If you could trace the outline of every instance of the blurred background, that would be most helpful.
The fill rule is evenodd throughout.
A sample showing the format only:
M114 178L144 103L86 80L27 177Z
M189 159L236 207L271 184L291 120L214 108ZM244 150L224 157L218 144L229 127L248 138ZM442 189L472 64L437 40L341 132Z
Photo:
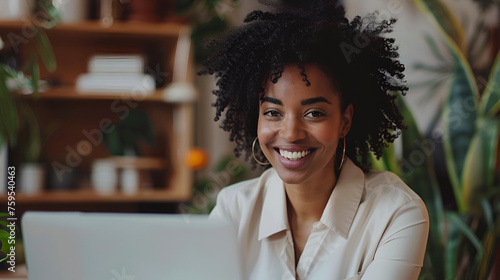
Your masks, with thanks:
M213 76L197 76L201 61L208 55L203 47L204 40L241 24L246 14L255 9L269 9L255 0L0 0L0 208L6 215L20 217L28 210L151 213L184 213L205 214L210 212L220 189L230 184L259 175L263 171L233 156L234 145L214 121L213 94L215 83ZM499 137L500 85L500 2L496 0L344 0L348 17L364 16L378 9L377 20L398 19L391 37L396 37L410 90L406 96L398 99L408 128L397 142L389 147L381 159L372 159L374 169L389 170L397 174L425 200L431 220L429 243L421 279L499 279L500 253L498 242L500 235ZM15 209L8 209L9 192L15 191ZM295 6L308 5L300 1L281 0Z

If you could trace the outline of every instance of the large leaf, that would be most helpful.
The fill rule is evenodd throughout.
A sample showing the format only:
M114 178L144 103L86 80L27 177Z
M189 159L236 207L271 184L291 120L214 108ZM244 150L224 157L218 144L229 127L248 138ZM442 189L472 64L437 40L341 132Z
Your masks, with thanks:
M31 73L31 83L33 91L33 93L37 98L39 93L39 88L40 72L38 63L36 61L36 57L34 53L35 52L32 52L31 57L30 67Z
M466 154L474 133L478 105L476 104L479 97L478 88L473 74L464 54L467 53L465 42L463 29L444 3L438 0L414 0L417 5L424 13L436 26L448 46L455 65L452 75L452 85L443 111L445 120L444 147L448 172L458 207L462 214L465 210L465 204L461 187L462 172Z
M465 32L458 20L450 10L446 4L439 0L414 0L415 3L420 10L437 26L438 30L442 35L450 38L460 49L463 53L467 53L466 47Z
M450 224L462 235L471 243L476 250L479 258L483 256L484 250L483 246L480 240L475 233L463 219L460 215L454 212L446 212L446 218Z
M463 183L463 194L467 209L470 209L475 198L474 195L483 194L487 191L487 188L493 185L494 173L495 167L496 151L498 140L499 121L490 119L481 119L478 123L479 128L472 141L466 157L462 181ZM478 199L476 204L481 202Z
M458 267L459 249L461 243L462 237L456 223L450 223L448 220L447 227L446 246L444 251L445 257L445 264L444 268L446 277L441 279L449 280L453 280L457 279L456 275L457 273Z
M459 210L463 213L465 210L465 204L462 191L462 183L463 169L466 155L476 129L477 109L477 102L478 90L469 65L463 60L463 56L452 49L452 53L455 60L455 68L452 83L448 97L444 107L445 132L443 138L443 142L448 172L452 185Z
M1 136L7 139L11 146L15 146L17 142L17 134L19 127L17 108L16 104L14 100L11 96L6 84L7 74L3 66L0 66L0 136Z
M10 251L10 245L8 244L8 240L10 236L10 234L8 230L3 230L5 229L0 228L0 237L1 247L0 251L6 254L8 254ZM3 258L0 262L4 260Z
M399 176L400 176L400 170L395 154L394 144L391 143L387 148L385 148L381 157L377 159L377 157L372 153L370 153L370 162L372 166L372 169L377 170L385 170L390 171L394 173Z
M402 132L403 150L403 155L401 169L401 177L423 200L426 205L429 214L430 224L430 230L426 253L429 259L434 275L437 279L444 279L444 261L443 256L444 246L442 237L444 217L444 213L442 201L431 159L431 153L436 144L422 136L419 131L415 120L410 110L400 96L398 99L398 106L408 128Z
M26 141L25 156L24 160L27 162L39 162L41 158L42 146L42 142L39 124L35 114L32 108L28 104L24 103L20 103L19 108L21 115L25 121L26 125Z
M49 72L53 72L56 70L57 66L56 60L52 47L48 38L44 31L36 27L37 29L36 37L36 41L35 45L38 52L46 68Z
M476 273L476 279L485 279L490 274L495 258L495 254L497 253L499 241L500 233L500 217L498 217L494 227L489 230L486 234L483 240L484 256L480 261Z
M482 115L491 117L496 115L500 110L500 51L499 51L496 58L491 71L489 79L481 100L480 112Z

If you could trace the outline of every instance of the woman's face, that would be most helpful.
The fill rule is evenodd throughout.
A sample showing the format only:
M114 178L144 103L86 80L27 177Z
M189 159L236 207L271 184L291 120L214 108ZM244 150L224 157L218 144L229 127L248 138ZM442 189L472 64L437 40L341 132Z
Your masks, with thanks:
M306 73L311 85L307 87L300 74L301 70L296 65L285 66L282 76L275 85L270 80L266 86L264 95L260 103L258 126L258 135L260 146L266 157L286 184L298 184L319 182L330 183L324 180L333 180L335 171L334 160L339 139L345 136L350 128L353 111L352 105L349 105L345 111L341 113L341 104L340 93L335 92L329 79L316 65L306 65Z

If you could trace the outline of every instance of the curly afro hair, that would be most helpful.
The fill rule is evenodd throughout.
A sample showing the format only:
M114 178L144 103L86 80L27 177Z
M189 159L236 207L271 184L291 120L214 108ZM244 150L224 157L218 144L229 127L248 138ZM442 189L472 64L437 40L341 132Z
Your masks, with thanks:
M244 150L247 161L251 152L251 145L257 134L257 127L260 97L264 94L264 85L269 81L277 83L282 74L285 65L295 64L300 68L304 83L310 86L305 69L305 64L315 64L331 78L332 83L340 93L342 111L350 104L355 108L351 128L346 137L346 155L357 165L367 172L369 168L369 156L370 150L379 158L388 143L393 142L404 128L403 118L396 104L396 99L399 94L405 94L408 89L404 80L404 66L398 60L399 55L393 39L383 36L391 32L395 19L377 21L378 13L373 13L363 18L357 17L350 21L345 16L345 9L334 1L316 1L307 8L300 8L282 5L278 7L276 12L253 11L246 16L245 25L228 32L223 36L208 42L207 47L212 50L212 54L204 63L204 68L199 74L215 74L218 89L212 92L218 97L213 105L216 109L216 122L226 112L221 127L230 133L230 140L236 142L235 155L240 156ZM265 160L264 155L259 151L257 157Z

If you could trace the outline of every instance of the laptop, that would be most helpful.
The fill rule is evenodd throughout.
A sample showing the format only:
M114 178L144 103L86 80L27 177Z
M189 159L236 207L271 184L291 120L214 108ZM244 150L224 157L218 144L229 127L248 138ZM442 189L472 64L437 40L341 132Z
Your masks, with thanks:
M222 221L209 221L207 216L197 215L155 214L121 214L66 212L26 212L22 219L22 227L29 280L127 280L178 279L186 280L203 279L232 280L241 279L241 274L236 242L235 230L233 226Z

